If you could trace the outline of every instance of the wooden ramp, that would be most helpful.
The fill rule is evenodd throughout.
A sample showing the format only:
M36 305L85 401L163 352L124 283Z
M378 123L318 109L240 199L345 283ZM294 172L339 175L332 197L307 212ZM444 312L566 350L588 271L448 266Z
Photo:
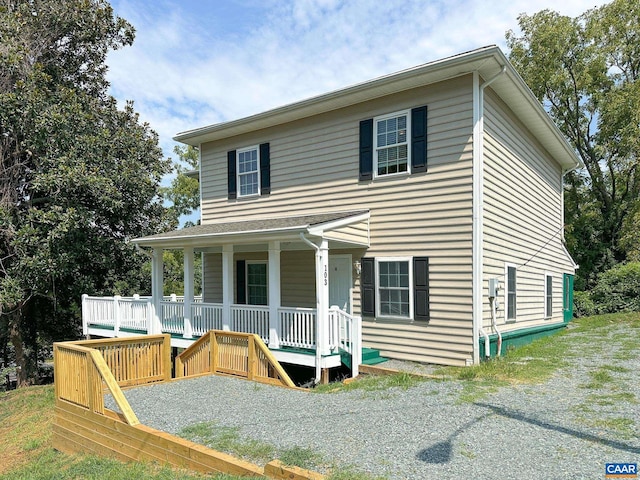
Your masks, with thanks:
M215 330L210 331L176 357L175 368L175 377L180 378L209 373L235 376L258 382L293 388L297 388L281 365L258 335L245 333Z
M145 336L74 342L54 343L54 365L56 406L52 441L55 449L67 453L87 453L115 458L124 461L150 461L165 465L210 473L223 473L262 478L308 480L321 480L323 475L295 467L288 467L275 459L262 467L141 424L122 392L121 387L171 381L170 335ZM211 372L229 374L267 383L288 386L294 385L277 361L269 357L268 350L256 335L213 331L197 342L198 348L186 350L176 365L180 377ZM104 392L110 392L120 412L112 411L104 406Z

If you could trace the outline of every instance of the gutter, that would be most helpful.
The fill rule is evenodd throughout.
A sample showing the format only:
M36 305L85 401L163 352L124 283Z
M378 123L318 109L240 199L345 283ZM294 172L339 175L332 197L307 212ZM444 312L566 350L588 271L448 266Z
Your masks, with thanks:
M320 317L319 313L320 305L320 299L318 295L318 290L316 287L316 323L315 327L316 337L315 362L315 375L314 384L317 385L321 382L321 359L320 348L318 340L318 336L320 331ZM302 231L299 235L302 241L314 249L316 253L316 268L317 270L318 257L320 254L320 247L306 238Z
M483 206L483 180L484 176L483 167L484 154L483 150L484 122L484 89L492 83L507 70L504 64L499 72L480 86L480 76L477 70L472 72L473 76L473 203L472 262L472 284L473 360L473 364L480 363L478 341L482 331L486 343L487 336L482 327L483 319L483 310L482 306L483 296Z

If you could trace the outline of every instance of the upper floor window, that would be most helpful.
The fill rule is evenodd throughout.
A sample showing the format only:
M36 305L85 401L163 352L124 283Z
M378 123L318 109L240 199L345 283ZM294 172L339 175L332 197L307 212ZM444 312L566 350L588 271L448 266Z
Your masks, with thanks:
M255 197L261 195L269 195L271 191L270 166L270 143L263 143L258 146L249 147L237 150L232 150L227 152L227 175L228 199L235 199L239 197Z
M380 177L418 173L427 171L427 105L411 109L382 115L360 121L359 130L359 181L365 181Z
M260 170L259 151L258 145L250 148L237 151L237 169L239 192L239 197L255 195L260 195L260 189L259 174Z
M375 160L375 168L376 176L392 175L409 171L409 160L408 133L410 130L410 116L409 111L405 111L374 118Z

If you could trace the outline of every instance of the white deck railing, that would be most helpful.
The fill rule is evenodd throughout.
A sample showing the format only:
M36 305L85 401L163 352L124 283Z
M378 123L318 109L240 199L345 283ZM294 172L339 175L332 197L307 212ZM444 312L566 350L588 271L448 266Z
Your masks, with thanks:
M265 343L269 342L269 306L247 305L231 305L231 321L229 326L231 331L247 333L254 333L259 335Z
M279 317L278 328L281 345L299 348L315 349L316 343L316 334L315 330L316 318L316 310L308 308L291 308L283 307L278 309Z
M222 304L209 303L197 303L192 305L192 315L191 319L193 334L194 337L200 337L210 330L223 330L223 322L222 318L223 306Z
M162 332L185 338L198 338L210 330L228 330L247 333L257 333L267 344L269 340L270 319L269 306L243 305L230 305L229 318L225 323L223 304L195 302L191 304L190 320L185 318L185 305L183 299L176 298L173 300L161 300L160 305L159 325L155 327ZM119 336L121 331L155 334L160 332L154 331L154 308L151 297L91 297L83 294L82 305L83 331L86 336L91 328L105 329L104 336ZM316 349L316 310L311 308L279 307L276 326L280 346L310 349ZM328 312L328 331L327 348L322 350L336 353L341 349L352 355L352 363L355 367L354 374L357 375L357 367L361 362L361 319L341 310L337 307L331 307ZM112 335L108 334L109 329L113 331Z
M338 348L343 350L350 354L352 358L352 376L358 376L358 367L362 362L361 317L351 315L335 306L329 308L329 341L330 345L335 342Z

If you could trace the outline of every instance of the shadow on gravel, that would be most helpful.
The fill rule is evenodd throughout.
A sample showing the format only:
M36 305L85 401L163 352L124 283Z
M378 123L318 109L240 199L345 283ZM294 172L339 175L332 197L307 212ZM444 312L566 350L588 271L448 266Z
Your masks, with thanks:
M549 423L533 418L527 416L517 411L513 411L506 408L479 402L474 402L475 405L489 409L494 413L501 416L506 417L538 426L546 429L555 431L593 442L599 443L616 449L625 451L636 454L640 454L640 448L621 442L594 435L576 430L559 425Z
M420 451L416 456L417 459L423 462L431 464L444 464L451 461L453 454L453 442L456 437L475 424L478 423L491 415L492 414L485 414L465 424L457 429L446 439Z

